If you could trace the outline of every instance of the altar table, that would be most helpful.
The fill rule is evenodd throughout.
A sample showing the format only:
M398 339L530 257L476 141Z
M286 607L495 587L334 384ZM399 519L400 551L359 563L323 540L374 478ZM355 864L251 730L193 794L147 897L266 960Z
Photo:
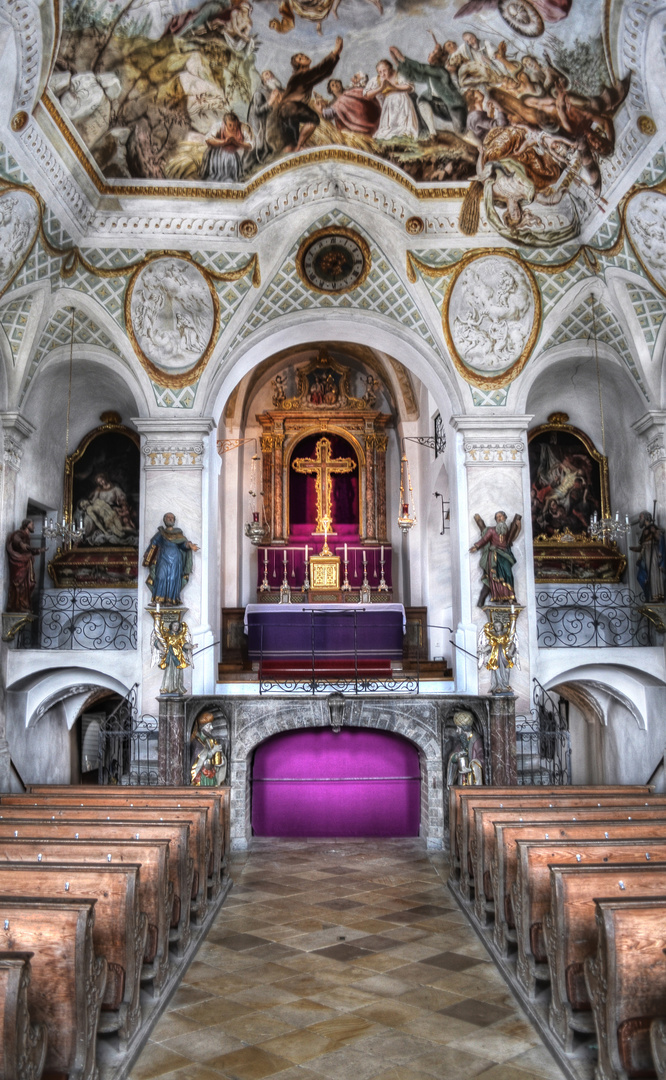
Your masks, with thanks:
M250 604L245 608L244 628L248 638L248 652L250 660L290 660L321 659L366 659L401 660L403 653L403 637L406 627L405 610L402 604L297 604L281 605Z

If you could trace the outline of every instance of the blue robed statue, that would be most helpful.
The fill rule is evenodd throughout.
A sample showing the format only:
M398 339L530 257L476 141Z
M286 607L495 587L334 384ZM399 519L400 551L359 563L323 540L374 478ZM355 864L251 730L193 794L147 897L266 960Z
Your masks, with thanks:
M181 601L181 591L188 581L192 568L192 553L199 550L198 546L187 540L181 530L175 527L175 515L167 512L163 518L163 524L152 538L143 558L143 565L150 568L147 584L151 590L153 603L178 605Z

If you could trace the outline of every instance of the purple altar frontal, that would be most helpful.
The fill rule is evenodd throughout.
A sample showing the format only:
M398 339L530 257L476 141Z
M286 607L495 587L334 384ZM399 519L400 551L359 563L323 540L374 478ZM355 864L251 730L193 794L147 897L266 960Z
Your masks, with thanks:
M335 836L418 836L420 820L420 769L417 748L402 736L382 731L344 728L337 734L327 729L311 729L277 734L259 746L255 754L252 779L252 824L255 835L316 837Z
M250 660L299 660L312 659L314 653L315 660L338 659L381 659L391 661L401 661L403 653L403 636L406 625L404 606L399 604L356 605L348 604L295 604L270 606L256 603L245 608L244 628L248 638L248 654Z

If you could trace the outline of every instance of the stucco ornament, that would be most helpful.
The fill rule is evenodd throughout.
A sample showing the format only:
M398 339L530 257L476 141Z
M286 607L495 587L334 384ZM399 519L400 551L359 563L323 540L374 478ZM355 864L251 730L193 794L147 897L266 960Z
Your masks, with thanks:
M626 208L626 225L629 238L637 258L652 281L662 292L666 293L666 195L650 191L641 191L630 199Z
M25 261L34 243L39 226L40 214L37 200L27 191L13 188L0 193L0 295L9 286Z
M189 378L196 378L207 360L214 345L219 324L219 304L214 287L195 263L184 258L164 257L152 260L133 275L128 286L125 304L128 330L137 354L149 371L161 384L174 385L185 375Z
M515 378L529 358L537 336L540 317L540 300L538 287L533 277L515 257L504 254L482 254L463 260L457 273L452 279L446 293L443 316L445 334L454 362L466 381L478 386L501 386Z

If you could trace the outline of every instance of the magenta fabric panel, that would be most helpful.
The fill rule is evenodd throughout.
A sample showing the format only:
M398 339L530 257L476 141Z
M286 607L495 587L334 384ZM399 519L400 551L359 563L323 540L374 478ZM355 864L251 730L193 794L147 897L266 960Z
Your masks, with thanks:
M328 729L311 729L300 732L288 732L272 737L257 749L254 762L252 796L252 823L256 836L418 836L420 819L420 773L417 748L396 734L362 729L344 729L336 735Z
M333 478L332 491L332 515L334 524L351 523L358 529L359 517L358 494L359 472L357 455L351 444L343 437L334 433L321 432L304 437L295 447L291 456L291 461L300 458L314 459L317 443L323 438L327 438L331 444L333 459L349 458L356 463L356 468L350 473L335 474ZM292 525L298 523L310 523L313 529L317 518L316 482L314 474L304 474L296 472L292 465L289 477L289 514Z

